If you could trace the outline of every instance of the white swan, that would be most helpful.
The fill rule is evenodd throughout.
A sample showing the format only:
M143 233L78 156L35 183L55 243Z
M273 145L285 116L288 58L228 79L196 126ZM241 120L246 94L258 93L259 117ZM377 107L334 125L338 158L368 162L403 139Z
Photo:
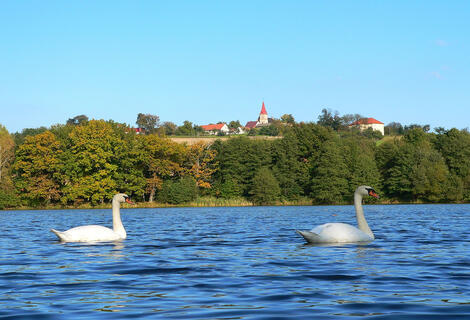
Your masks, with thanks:
M127 195L122 193L114 195L112 202L113 225L113 229L97 225L89 225L76 227L63 232L52 229L50 230L57 235L61 242L100 242L121 240L125 239L127 235L120 217L120 203L125 202L132 204Z
M351 225L343 223L329 223L318 226L309 231L297 231L307 242L320 244L325 243L345 243L366 242L373 241L375 238L373 233L369 227L365 218L362 206L362 200L364 196L370 196L380 198L374 189L368 186L359 186L354 193L354 204L356 212L356 217L359 229Z

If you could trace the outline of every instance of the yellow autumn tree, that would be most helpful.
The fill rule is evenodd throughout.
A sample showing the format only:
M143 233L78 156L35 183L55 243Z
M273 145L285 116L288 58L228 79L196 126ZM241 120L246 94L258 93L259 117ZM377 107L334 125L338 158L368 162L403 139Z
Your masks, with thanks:
M33 204L49 203L60 198L60 180L59 175L61 164L59 157L61 154L60 144L50 130L36 135L26 137L24 143L19 146L16 155L16 160L13 167L16 174L16 187L20 190L21 196Z
M0 124L0 184L6 177L6 173L9 168L14 157L14 142L11 136L7 130L4 126Z
M174 142L167 138L163 138L156 135L147 135L145 136L140 136L142 153L143 156L142 161L144 165L144 172L147 182L147 192L149 195L149 202L153 201L157 190L161 190L164 179L172 179L180 176L183 171L183 161L185 157L186 151L184 146Z
M67 145L63 159L65 168L64 183L64 193L63 202L73 201L74 202L87 201L93 204L102 203L106 200L111 199L115 192L119 189L116 182L118 167L117 155L121 151L123 142L119 135L114 131L111 124L103 120L91 120L87 124L74 127L68 136Z
M216 151L210 148L210 144L199 142L194 144L187 147L188 149L186 161L185 172L192 177L193 177L199 187L207 189L211 188L211 182L212 174L216 171L217 165L214 161L216 155Z

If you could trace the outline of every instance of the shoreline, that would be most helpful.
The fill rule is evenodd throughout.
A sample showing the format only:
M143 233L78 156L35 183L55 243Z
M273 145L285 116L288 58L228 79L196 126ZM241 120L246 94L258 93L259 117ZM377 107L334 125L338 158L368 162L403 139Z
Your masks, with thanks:
M228 200L218 201L210 201L202 199L202 200L192 202L184 204L167 204L155 202L151 203L147 202L140 202L133 205L125 204L120 205L122 209L134 209L157 208L186 208L237 207L258 207L267 206L276 207L313 206L349 206L354 204L352 203L322 204L315 204L310 201L295 201L277 202L273 204L260 205L256 205L249 201L232 201ZM94 206L87 204L77 206L69 205L54 205L34 207L22 206L23 207L8 208L0 209L0 211L18 211L51 210L81 210L104 209L112 209L111 203L108 203ZM366 205L426 205L430 204L443 205L464 204L468 204L468 202L453 202L440 203L432 202L410 202L388 201L380 201L382 202L377 202L365 204Z

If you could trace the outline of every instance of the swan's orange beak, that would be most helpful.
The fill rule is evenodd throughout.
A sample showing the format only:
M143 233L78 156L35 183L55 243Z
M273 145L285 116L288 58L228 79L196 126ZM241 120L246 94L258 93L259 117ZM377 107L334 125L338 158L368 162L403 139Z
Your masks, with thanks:
M377 199L379 199L379 195L373 190L369 190L369 196L371 196Z
M129 198L125 198L125 202L129 204L134 204L134 202L132 202Z

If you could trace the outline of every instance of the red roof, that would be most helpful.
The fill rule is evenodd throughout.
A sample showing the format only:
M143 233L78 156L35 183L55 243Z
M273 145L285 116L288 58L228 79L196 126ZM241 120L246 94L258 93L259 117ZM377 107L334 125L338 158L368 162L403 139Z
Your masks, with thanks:
M250 129L255 128L258 122L256 121L248 121L245 126L245 127Z
M263 100L262 107L260 114L266 114L267 116L267 113L264 102Z
M222 128L225 124L224 123L220 123L218 124L214 124L204 125L200 126L206 131L221 130Z
M371 124L385 124L373 118L362 118L352 123L351 125Z

